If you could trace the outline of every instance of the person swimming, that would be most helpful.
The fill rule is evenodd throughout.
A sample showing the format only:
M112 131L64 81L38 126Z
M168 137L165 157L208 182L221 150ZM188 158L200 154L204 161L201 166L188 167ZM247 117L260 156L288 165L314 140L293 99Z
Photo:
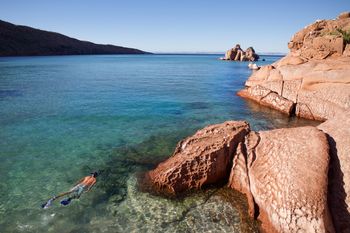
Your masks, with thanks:
M42 208L46 209L50 207L51 206L53 201L61 197L69 195L69 197L65 199L63 199L60 203L63 205L67 205L74 199L79 199L82 194L82 193L90 191L93 186L94 186L96 182L96 177L100 174L97 172L92 172L90 175L83 178L76 183L73 188L68 191L57 195L48 200L46 203L42 204Z

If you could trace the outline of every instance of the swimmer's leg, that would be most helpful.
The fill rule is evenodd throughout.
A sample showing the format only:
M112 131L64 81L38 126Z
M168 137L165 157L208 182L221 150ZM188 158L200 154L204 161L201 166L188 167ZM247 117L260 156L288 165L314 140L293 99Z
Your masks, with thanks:
M52 205L53 201L61 197L71 194L71 193L75 191L68 191L70 192L65 192L53 197L46 202L41 205L42 208L46 209L50 207Z
M73 190L59 194L58 195L53 197L53 200L55 200L59 198L70 194L74 192L74 190Z

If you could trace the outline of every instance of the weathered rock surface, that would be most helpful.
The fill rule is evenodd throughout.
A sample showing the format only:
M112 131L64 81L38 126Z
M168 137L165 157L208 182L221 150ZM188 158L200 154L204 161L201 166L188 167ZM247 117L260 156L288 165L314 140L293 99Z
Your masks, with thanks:
M259 55L255 53L255 50L251 47L247 48L246 51L243 51L238 43L235 47L227 51L223 60L243 61L256 61L259 59Z
M335 20L325 20L317 21L295 34L288 45L291 51L288 55L275 63L271 65L263 67L259 70L254 72L246 83L247 91L238 93L242 96L256 101L263 105L271 107L286 113L285 109L276 108L273 102L278 98L284 98L291 101L295 104L295 110L289 113L300 117L317 120L324 120L329 119L342 112L350 109L350 45L348 41L345 41L343 33L350 32L350 17L346 16L350 13L344 13ZM263 103L258 96L253 96L258 93L251 90L258 85L266 88L275 93L276 98L266 99Z
M256 217L262 221L262 230L269 232L333 232L333 227L327 204L328 164L329 158L327 137L323 132L314 127L303 127L257 132L250 131L248 124L244 122L235 122L232 121L217 125L209 126L199 131L194 135L180 142L172 157L162 163L148 174L151 181L158 189L165 192L177 193L192 189L197 189L207 184L227 182L228 186L243 193L247 196L250 215Z
M350 232L350 113L349 112L342 114L340 114L333 118L318 126L318 128L327 133L330 146L330 150L331 160L329 174L329 205L333 220L334 226L337 232Z
M288 46L291 51L288 55L275 63L264 67L253 73L246 83L246 88L237 94L290 115L294 114L300 117L327 121L316 127L304 127L255 132L250 130L246 122L230 122L208 127L199 131L193 136L180 143L173 156L148 174L155 186L162 190L175 193L209 184L227 182L227 186L241 192L247 196L250 215L262 220L262 230L266 232L350 232L350 44L344 33L350 32L350 12L340 14L337 19L317 21L295 34ZM228 52L227 59L241 59L242 53ZM237 128L237 124L242 126Z
M234 150L239 142L243 141L244 137L250 130L248 123L241 121L229 121L221 124L209 126L197 132L192 136L178 143L173 156L164 162L159 164L157 168L148 173L150 179L158 189L171 193L178 193L187 190L200 188L204 185L219 183L228 179L230 166Z
M247 89L242 90L237 93L239 96L248 98L254 100L262 105L267 106L280 111L286 114L290 115L293 109L294 105L293 101L287 99L279 95L275 92L274 92L269 89L259 85L254 86L246 88Z
M327 183L328 162L329 158L328 151L328 143L325 134L313 127L300 127L298 128L280 129L268 131L262 131L257 134L259 139L256 145L249 146L255 148L248 153L248 173L250 185L250 189L256 203L259 207L260 212L259 217L263 223L262 227L264 231L271 232L273 228L279 232L333 232L332 224L327 205Z

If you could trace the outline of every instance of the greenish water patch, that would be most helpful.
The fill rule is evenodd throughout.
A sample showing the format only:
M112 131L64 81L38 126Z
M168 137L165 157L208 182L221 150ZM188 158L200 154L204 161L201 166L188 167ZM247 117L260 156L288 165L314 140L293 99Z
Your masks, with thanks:
M205 126L229 120L247 120L255 131L315 123L291 118L265 108L258 108L235 95L251 72L245 63L218 61L216 55L176 55L112 56L77 56L0 58L0 232L188 232L201 231L224 232L239 232L242 220L239 209L224 201L216 189L209 189L180 199L169 199L140 191L137 187L137 174L152 168L160 161L171 155L178 141ZM105 170L92 191L83 195L66 207L60 207L58 200L49 210L41 210L40 205L49 198L61 192L69 190L77 180L95 170ZM259 65L275 62L280 57L268 56Z

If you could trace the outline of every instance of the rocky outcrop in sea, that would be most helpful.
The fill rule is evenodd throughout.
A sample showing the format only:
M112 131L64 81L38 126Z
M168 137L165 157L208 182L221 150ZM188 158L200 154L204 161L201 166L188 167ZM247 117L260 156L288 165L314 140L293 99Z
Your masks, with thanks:
M226 52L225 56L222 60L242 61L256 61L259 59L259 55L255 53L255 50L251 47L247 48L245 51L241 49L240 45L238 43L236 46Z
M226 186L246 195L250 216L261 221L261 231L266 232L350 232L350 226L350 59L349 55L350 13L340 14L336 20L322 20L308 26L296 34L288 45L291 51L288 55L272 65L266 66L253 73L246 83L246 88L238 93L242 96L251 99L263 105L276 109L289 115L324 121L317 127L312 126L278 129L266 131L253 131L246 121L228 121L221 124L212 125L198 131L193 135L179 142L173 155L146 175L154 189L164 193L177 194L206 187L213 184Z
M254 71L245 84L246 88L237 93L238 95L255 101L263 105L273 108L289 115L295 115L299 117L315 120L324 120L329 119L349 109L350 105L350 19L349 13L344 13L334 20L319 20L296 33L288 44L290 51L288 55L271 65L261 67L258 71Z

